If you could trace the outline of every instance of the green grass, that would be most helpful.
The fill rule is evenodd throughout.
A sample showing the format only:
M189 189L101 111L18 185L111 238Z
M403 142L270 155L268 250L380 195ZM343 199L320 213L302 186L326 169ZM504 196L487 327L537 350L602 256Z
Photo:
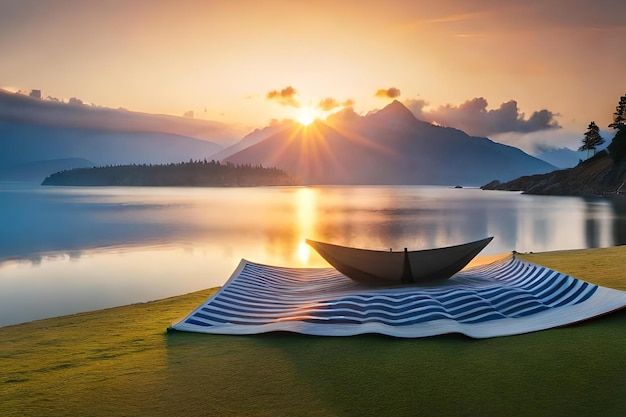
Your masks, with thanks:
M211 289L180 297L0 328L0 416L111 416L179 416L198 415L231 416L345 416L419 415L474 416L528 415L539 416L621 416L626 406L626 310L575 326L510 337L476 340L458 335L406 340L373 335L340 338L307 336L283 333L252 336L220 336L165 332L166 327L188 313L210 295ZM608 249L523 255L525 259L552 267L590 281L626 289L626 247Z

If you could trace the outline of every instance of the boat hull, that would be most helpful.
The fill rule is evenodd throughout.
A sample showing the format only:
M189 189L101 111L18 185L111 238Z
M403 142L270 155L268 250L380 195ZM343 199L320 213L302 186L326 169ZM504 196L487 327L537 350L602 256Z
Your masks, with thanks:
M493 237L489 237L481 240L453 246L415 251L393 252L369 250L342 246L309 240L306 242L312 247L330 264L338 271L355 281L376 285L402 284L421 283L448 279L463 268L490 243Z

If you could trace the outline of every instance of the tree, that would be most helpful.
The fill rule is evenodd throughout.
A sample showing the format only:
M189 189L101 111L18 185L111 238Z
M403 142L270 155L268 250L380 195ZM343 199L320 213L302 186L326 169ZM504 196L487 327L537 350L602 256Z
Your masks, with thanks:
M593 120L589 125L587 132L584 133L584 137L582 141L582 146L577 150L582 151L587 151L587 158L589 158L589 151L593 150L595 155L597 147L605 143L605 141L602 137L599 132L599 128Z
M613 122L607 126L614 129L620 129L624 127L624 123L626 120L626 94L620 98L620 101L616 107L616 111L613 115Z
M618 130L611 143L607 148L612 158L616 163L622 160L626 155L626 129L622 129L624 128Z
M618 131L607 148L611 156L615 163L619 162L626 157L626 95L623 95L616 107L616 111L613 115L613 122L608 126Z

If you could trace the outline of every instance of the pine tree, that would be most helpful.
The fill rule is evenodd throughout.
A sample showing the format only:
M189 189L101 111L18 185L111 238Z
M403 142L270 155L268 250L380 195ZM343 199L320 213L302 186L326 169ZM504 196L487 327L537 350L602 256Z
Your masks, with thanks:
M616 111L613 115L613 122L607 126L614 129L622 129L626 120L626 94L620 98L620 101L616 107Z
M616 109L616 111L613 115L613 122L608 126L618 131L607 148L611 156L615 163L618 163L626 157L626 95L622 95Z
M577 150L582 151L587 151L587 158L589 158L589 151L593 150L595 155L597 147L605 143L605 141L602 137L599 132L599 128L593 120L588 126L588 130L584 133L584 137L582 141L582 146Z

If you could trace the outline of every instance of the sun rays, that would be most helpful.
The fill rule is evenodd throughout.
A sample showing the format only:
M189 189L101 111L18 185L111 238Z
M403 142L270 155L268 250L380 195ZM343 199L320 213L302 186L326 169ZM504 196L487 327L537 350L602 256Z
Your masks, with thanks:
M306 127L311 125L313 123L318 120L323 120L325 117L324 112L319 109L319 108L311 106L306 106L299 109L299 112L297 116L297 120L301 125Z
M308 126L315 121L315 117L310 114L311 113L303 112L298 117L298 122L304 126Z

